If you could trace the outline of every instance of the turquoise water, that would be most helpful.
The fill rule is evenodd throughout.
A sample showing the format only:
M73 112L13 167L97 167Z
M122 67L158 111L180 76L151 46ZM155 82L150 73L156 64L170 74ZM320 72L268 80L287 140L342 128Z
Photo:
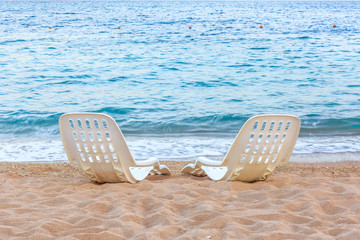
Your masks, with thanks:
M294 153L309 153L360 152L360 3L351 1L283 1L279 2L221 1L102 1L0 1L0 161L37 159L54 161L66 159L61 145L57 119L65 112L96 112L109 114L116 120L129 141L130 148L136 157L145 158L152 156L163 158L196 157L200 155L217 156L224 155L242 124L251 116L270 113L296 115L302 119L302 127L300 137Z

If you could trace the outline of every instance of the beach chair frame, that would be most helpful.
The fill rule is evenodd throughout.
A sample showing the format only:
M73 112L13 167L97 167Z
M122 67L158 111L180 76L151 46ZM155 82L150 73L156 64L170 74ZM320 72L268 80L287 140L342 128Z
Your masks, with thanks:
M160 174L171 175L170 170L164 165L160 165L158 159L153 158L143 161L135 161L129 149L125 139L120 129L113 118L105 114L95 113L69 113L61 116L59 120L59 125L62 141L68 158L71 163L77 163L80 169L82 169L90 180L98 183L111 182L126 182L135 183L144 179L149 174Z
M234 180L247 182L251 182L259 180L266 180L274 170L280 163L287 163L291 155L297 140L299 134L301 123L300 119L295 116L287 115L261 115L250 118L244 125L239 132L227 154L222 161L215 161L202 157L198 158L195 163L189 164L183 168L181 172L185 174L189 174L197 176L208 176L215 181L220 180L225 180L230 181Z

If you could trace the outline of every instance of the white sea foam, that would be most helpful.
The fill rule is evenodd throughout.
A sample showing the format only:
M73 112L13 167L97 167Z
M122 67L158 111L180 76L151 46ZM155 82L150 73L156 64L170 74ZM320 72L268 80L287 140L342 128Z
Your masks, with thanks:
M337 136L335 137L309 137L299 138L297 142L296 146L294 150L294 154L298 154L321 153L331 153L354 152L360 152L360 136Z
M156 157L163 160L190 159L194 159L199 156L218 157L223 157L231 146L234 138L226 137L189 137L185 136L177 137L139 137L132 136L127 138L128 145L135 159L142 160L152 157ZM67 159L61 140L57 139L23 138L25 139L0 139L0 162L39 162L67 161ZM337 137L325 138L321 137L307 138L299 138L293 152L294 160L298 162L306 162L309 157L295 157L297 156L310 155L315 153L324 154L351 153L360 153L360 136L353 137ZM337 158L328 161L354 160L360 160L355 158L347 159Z
M67 161L67 159L61 140L46 139L30 138L25 138L21 139L12 139L8 140L2 139L0 141L0 162L34 162L41 161L39 162L54 161Z

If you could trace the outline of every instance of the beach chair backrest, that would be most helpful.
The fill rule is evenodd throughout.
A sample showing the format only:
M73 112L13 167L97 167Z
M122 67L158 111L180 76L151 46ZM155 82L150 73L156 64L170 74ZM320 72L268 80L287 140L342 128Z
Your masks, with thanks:
M229 171L227 178L230 180L252 181L259 180L259 174L265 173L264 177L266 180L267 174L271 173L279 163L284 163L288 162L297 140L300 129L301 122L300 119L294 116L286 115L263 115L252 117L247 121L239 132L233 144L224 160L222 165L226 165L229 169L233 169L233 172Z
M91 113L71 113L62 115L59 120L60 131L65 150L68 157L69 161L73 163L77 162L80 167L84 170L91 180L99 182L112 182L127 181L133 177L128 171L129 168L135 165L133 158L127 145L124 136L113 118L105 114Z

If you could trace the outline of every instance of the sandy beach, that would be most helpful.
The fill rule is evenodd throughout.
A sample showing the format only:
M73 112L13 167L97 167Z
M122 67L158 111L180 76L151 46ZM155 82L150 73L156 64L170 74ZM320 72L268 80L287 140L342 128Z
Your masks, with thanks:
M136 184L123 183L113 184L93 184L73 166L67 163L0 163L0 239L273 239L360 239L360 162L346 162L317 164L303 163L291 163L278 167L269 179L263 182L250 183L234 182L214 182L207 178L182 176L179 171L186 162L165 162L174 173L171 177L161 176L150 176L145 180Z

